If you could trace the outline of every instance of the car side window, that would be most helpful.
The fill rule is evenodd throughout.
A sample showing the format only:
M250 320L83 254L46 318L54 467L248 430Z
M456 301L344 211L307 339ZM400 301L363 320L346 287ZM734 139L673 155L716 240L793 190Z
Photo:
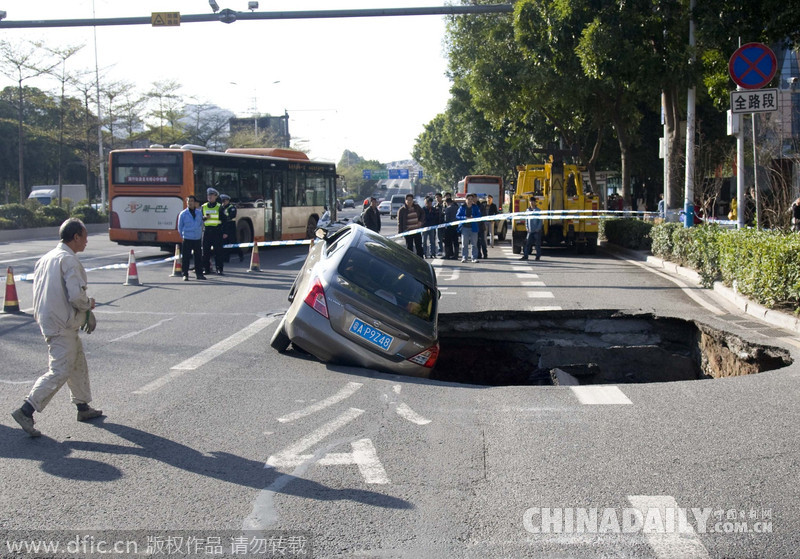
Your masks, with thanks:
M352 232L348 230L339 236L327 247L325 251L326 257L328 257L335 253L339 248L346 245L349 238Z

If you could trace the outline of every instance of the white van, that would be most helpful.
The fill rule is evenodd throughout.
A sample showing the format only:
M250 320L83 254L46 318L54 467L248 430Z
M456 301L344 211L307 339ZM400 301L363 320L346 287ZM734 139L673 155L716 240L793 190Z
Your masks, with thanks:
M399 210L405 203L406 194L396 194L391 197L390 206L390 219L396 219Z
M58 200L58 185L41 185L33 187L28 199L35 199L43 205L48 205ZM65 184L61 186L61 198L71 200L74 204L78 204L79 202L88 198L86 185L78 184L71 185Z

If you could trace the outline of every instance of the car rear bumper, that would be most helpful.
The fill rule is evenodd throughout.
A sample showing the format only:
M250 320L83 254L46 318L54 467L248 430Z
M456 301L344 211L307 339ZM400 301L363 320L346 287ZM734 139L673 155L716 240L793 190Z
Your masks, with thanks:
M322 361L363 367L385 372L428 379L432 370L399 357L395 357L396 361L389 356L385 357L339 334L332 329L330 321L300 301L299 304L290 309L285 323L286 333L292 342Z

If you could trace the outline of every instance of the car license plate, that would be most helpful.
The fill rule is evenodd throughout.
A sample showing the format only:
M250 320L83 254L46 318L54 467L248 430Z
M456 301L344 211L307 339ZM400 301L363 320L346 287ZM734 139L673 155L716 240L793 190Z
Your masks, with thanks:
M148 242L156 241L156 233L154 232L137 232L137 240L142 241L150 241Z
M353 333L387 351L394 338L356 318L351 325L350 330Z

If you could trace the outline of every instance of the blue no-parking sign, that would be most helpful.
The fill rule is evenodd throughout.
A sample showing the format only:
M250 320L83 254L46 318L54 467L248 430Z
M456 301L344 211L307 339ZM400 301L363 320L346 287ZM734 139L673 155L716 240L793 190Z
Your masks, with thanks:
M745 89L760 89L771 81L777 71L777 60L773 51L765 45L760 43L747 43L736 50L729 60L729 72L734 82L739 86Z

